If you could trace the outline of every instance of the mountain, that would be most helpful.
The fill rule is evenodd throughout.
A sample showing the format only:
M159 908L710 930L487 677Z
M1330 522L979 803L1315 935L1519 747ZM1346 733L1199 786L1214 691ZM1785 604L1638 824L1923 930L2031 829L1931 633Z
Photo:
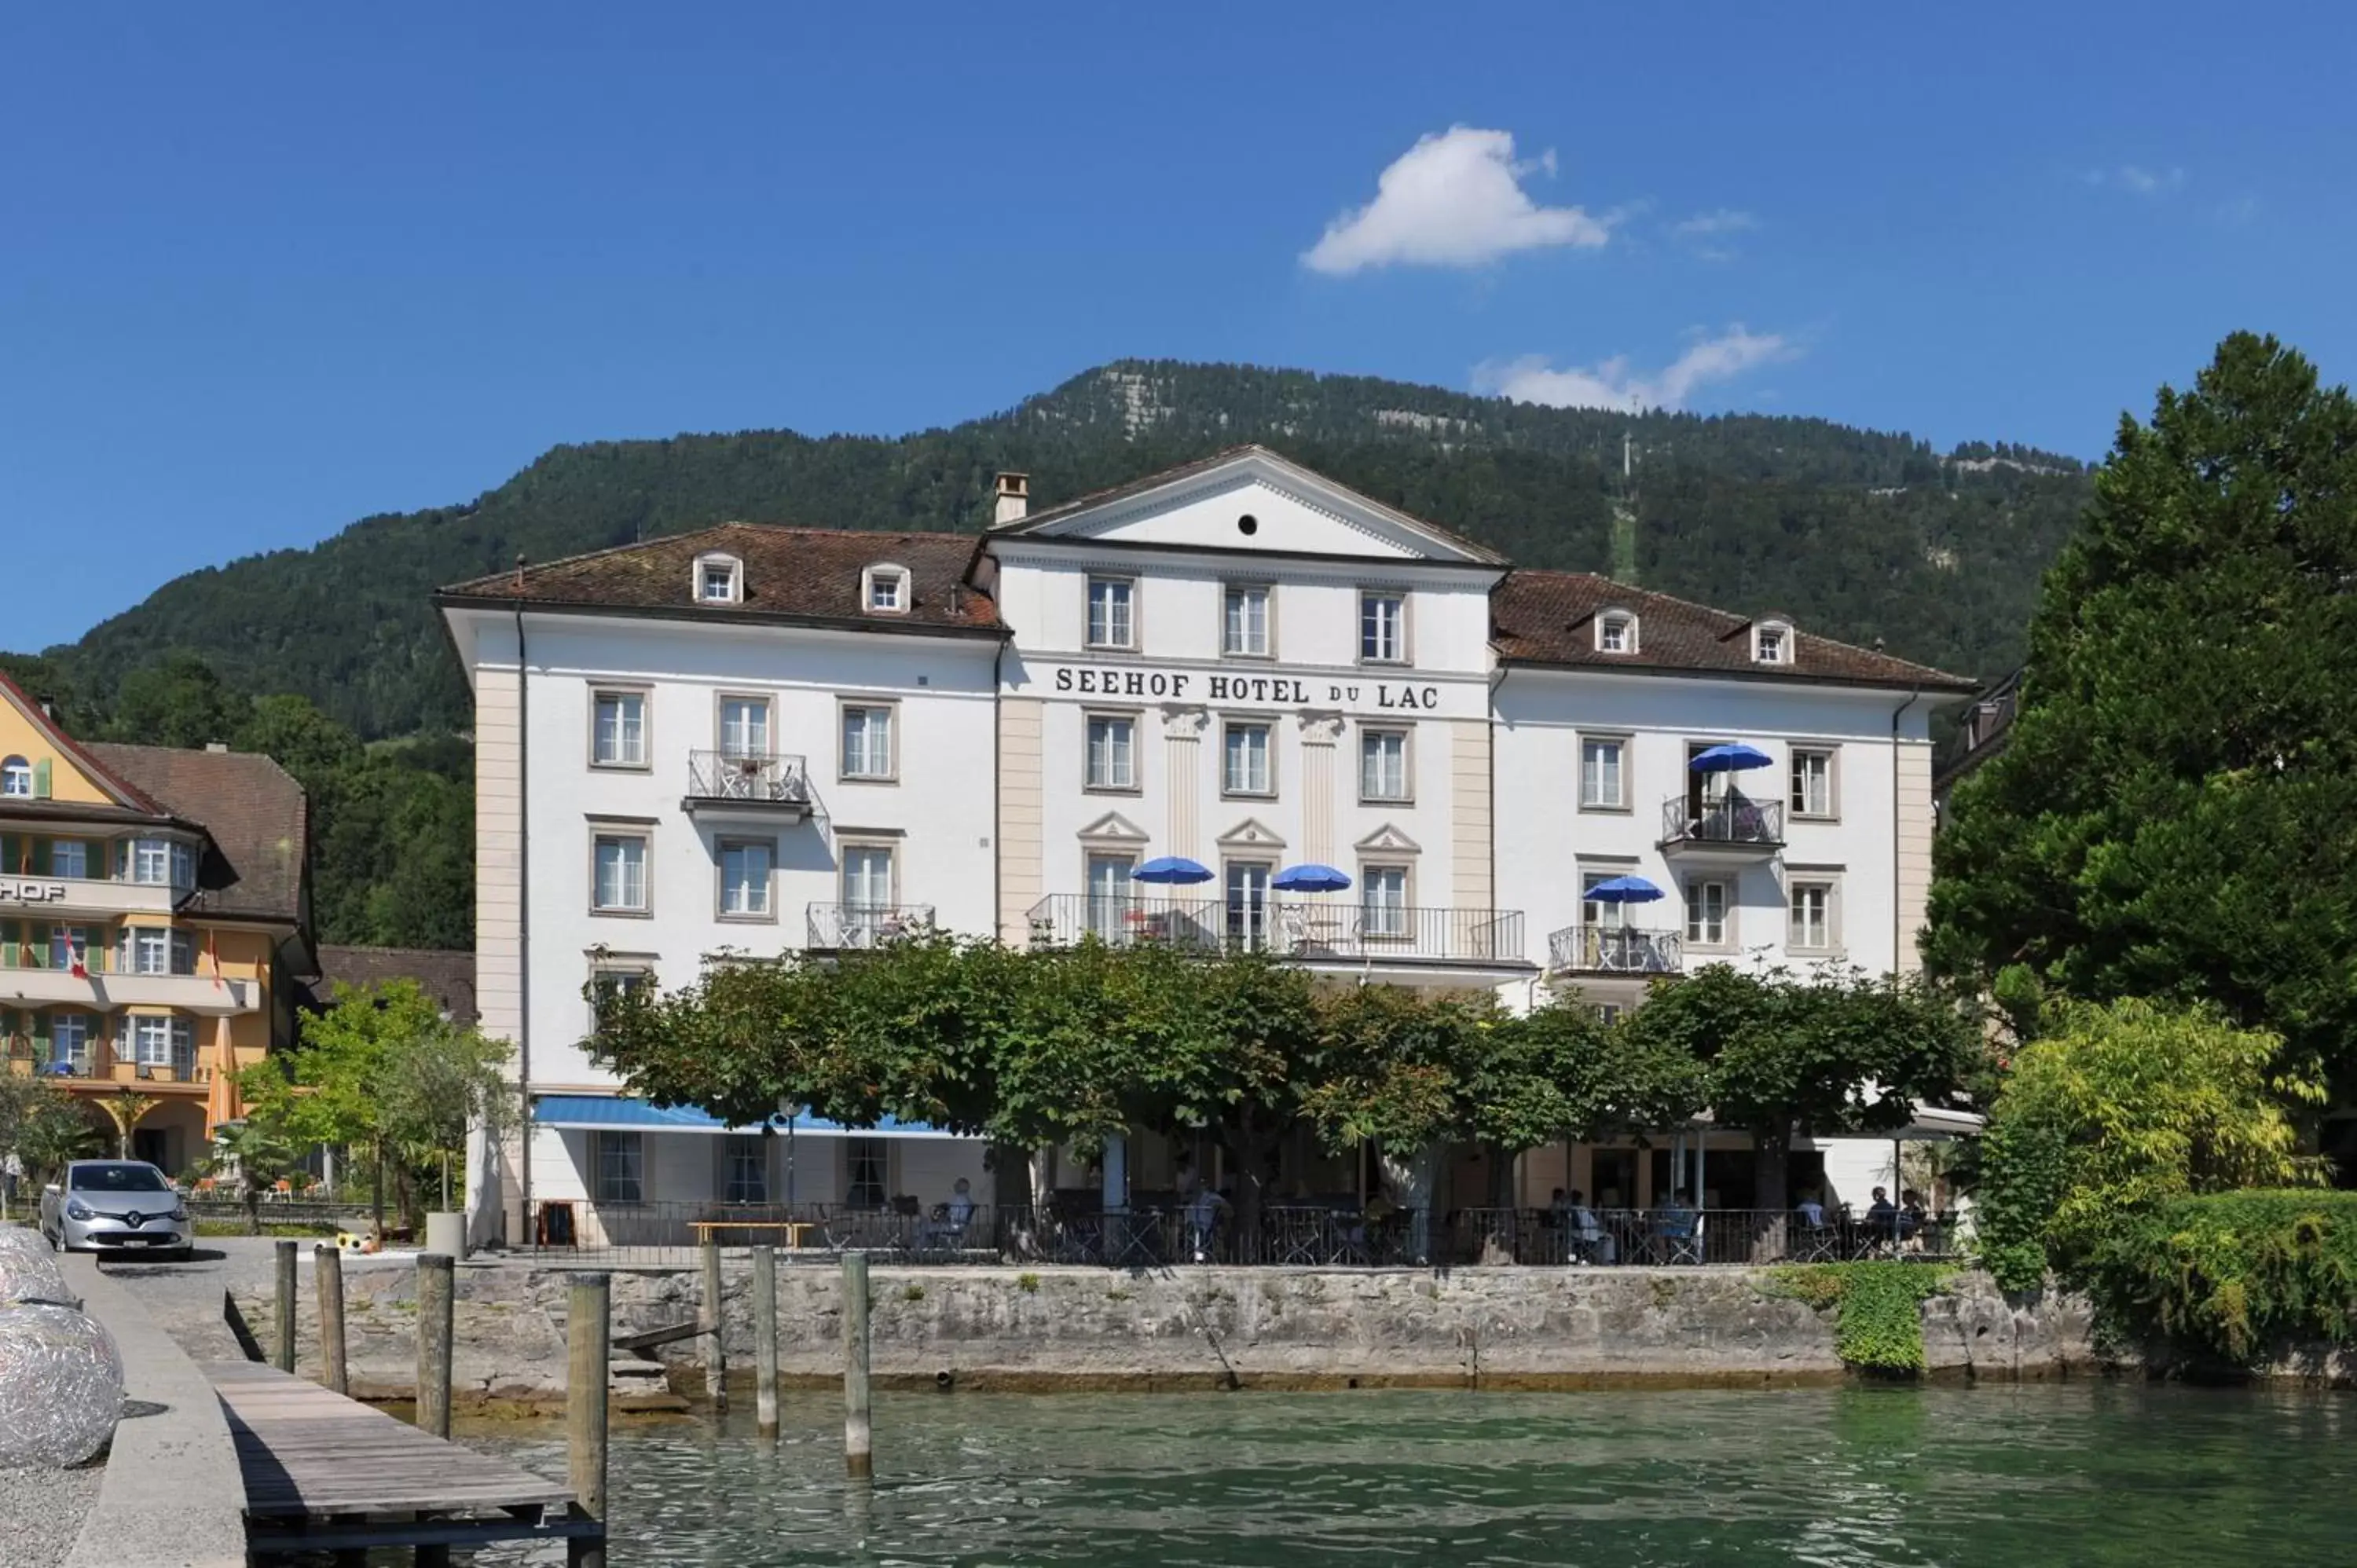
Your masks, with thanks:
M542 560L737 519L843 528L977 530L996 470L1028 470L1043 507L1246 440L1264 443L1381 499L1482 541L1524 564L1634 574L1647 586L1738 611L1781 610L1804 628L1964 673L1996 675L2017 662L2038 581L2088 495L2084 467L2071 457L1978 442L1943 457L1921 441L1808 419L1555 410L1373 379L1223 365L1126 360L1086 372L1005 413L898 438L824 437L772 430L560 446L471 503L360 521L310 550L274 552L185 575L47 657L79 693L102 709L126 676L191 650L244 693L299 693L366 739L462 729L471 721L467 693L426 598L435 585ZM1633 472L1633 518L1616 526L1626 439Z

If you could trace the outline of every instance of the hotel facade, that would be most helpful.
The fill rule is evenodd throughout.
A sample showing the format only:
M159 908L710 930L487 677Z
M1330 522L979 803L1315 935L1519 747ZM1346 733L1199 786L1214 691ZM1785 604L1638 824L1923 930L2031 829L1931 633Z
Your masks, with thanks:
M1910 968L1931 871L1931 714L1975 683L1815 635L1781 617L1743 618L1579 574L1530 571L1262 449L1247 447L1036 514L1022 475L1001 476L993 523L980 537L726 525L458 585L436 597L477 698L478 991L485 1031L510 1038L534 1110L529 1132L469 1161L475 1235L522 1237L528 1204L576 1205L573 1223L655 1202L938 1203L961 1176L986 1198L1010 1173L986 1173L980 1144L915 1129L847 1130L801 1121L792 1138L764 1137L629 1100L587 1055L591 985L684 984L717 956L854 950L925 927L1039 947L1081 940L1262 946L1337 979L1497 993L1515 1008L1568 991L1605 1009L1634 1006L1652 977L1705 964ZM1518 1162L1517 1192L1534 1203L1559 1184L1635 1207L1668 1189L1668 1146L1534 1150ZM1169 1189L1185 1152L1137 1136L1093 1172L1050 1160L1051 1180L1105 1197ZM1751 1182L1748 1139L1710 1139L1705 1191L1738 1208ZM1288 1187L1322 1191L1365 1184L1372 1162L1332 1162L1305 1145L1286 1155ZM1884 1144L1818 1149L1823 1180L1846 1199L1891 1156ZM1199 886L1142 886L1131 873L1162 855L1197 861L1211 876ZM1348 891L1291 895L1277 874L1304 864L1341 869ZM1489 1189L1478 1155L1441 1172L1434 1204ZM1651 903L1596 902L1586 889L1628 876L1661 890ZM1696 771L1703 750L1744 746L1739 771Z

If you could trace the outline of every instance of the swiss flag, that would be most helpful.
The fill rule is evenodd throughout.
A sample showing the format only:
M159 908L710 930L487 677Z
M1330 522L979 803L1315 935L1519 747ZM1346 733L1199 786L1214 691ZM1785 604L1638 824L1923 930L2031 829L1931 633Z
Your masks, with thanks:
M72 977L85 979L89 977L84 949L76 948L70 935L66 940L69 960L70 972Z

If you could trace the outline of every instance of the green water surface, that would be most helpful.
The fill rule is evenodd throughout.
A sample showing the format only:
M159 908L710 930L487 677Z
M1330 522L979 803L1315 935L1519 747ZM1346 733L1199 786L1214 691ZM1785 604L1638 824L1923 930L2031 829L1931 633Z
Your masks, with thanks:
M1105 1396L879 1395L875 1486L856 1488L841 1477L839 1399L791 1395L780 1442L758 1441L746 1410L709 1422L616 1430L610 1477L613 1563L987 1564L1589 1564L1615 1568L1678 1564L1977 1565L1998 1568L2084 1564L2357 1564L2357 1400L2093 1383L1994 1388L1520 1393L1392 1392ZM562 1441L479 1442L554 1476L565 1474Z

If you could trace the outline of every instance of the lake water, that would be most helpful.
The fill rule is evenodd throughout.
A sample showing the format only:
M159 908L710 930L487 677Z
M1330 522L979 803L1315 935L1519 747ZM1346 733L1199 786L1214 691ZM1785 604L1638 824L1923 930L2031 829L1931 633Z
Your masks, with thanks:
M842 1479L838 1396L789 1395L780 1442L758 1441L746 1408L720 1427L696 1421L616 1430L609 1481L615 1564L1307 1565L1318 1563L1889 1565L2306 1565L2357 1563L2357 1401L2345 1395L2274 1394L2094 1383L1993 1388L1527 1393L1387 1392L1103 1396L878 1395L877 1478L871 1490ZM474 1438L556 1477L565 1474L563 1440Z

